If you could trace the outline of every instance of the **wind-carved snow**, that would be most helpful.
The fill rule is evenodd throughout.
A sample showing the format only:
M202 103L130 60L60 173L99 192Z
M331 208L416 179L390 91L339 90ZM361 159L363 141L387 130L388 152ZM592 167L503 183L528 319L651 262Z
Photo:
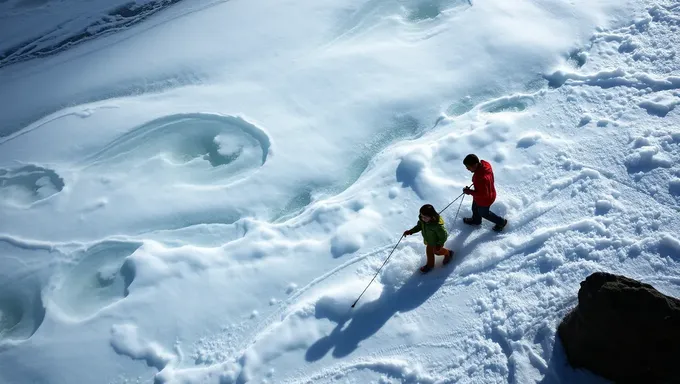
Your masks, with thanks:
M257 127L238 117L203 114L187 114L170 116L158 119L136 128L106 145L103 149L83 162L89 172L102 172L96 169L103 169L109 172L117 169L124 170L128 177L143 177L133 172L149 172L148 167L163 168L171 168L175 172L182 172L182 168L186 168L186 177L193 178L203 182L217 178L222 174L228 177L234 177L263 165L266 161L271 144L266 133ZM220 170L215 171L205 166L205 163ZM207 173L204 177L200 177L202 173Z
M35 165L27 165L19 167L6 169L0 169L0 195L2 198L2 203L14 204L23 206L30 205L58 193L64 188L65 184L64 180L54 171L50 169Z
M265 6L256 2L217 2L202 10L179 3L162 14L103 43L84 43L51 57L2 67L5 132L26 128L0 139L0 375L0 382L52 379L56 383L88 382L225 383L377 382L381 383L598 382L594 374L569 369L555 330L559 321L575 304L580 281L595 270L630 275L677 297L680 245L680 148L677 58L678 7L635 4L631 9L609 2L567 3L432 1L297 2ZM498 196L491 209L510 221L501 234L486 221L479 227L467 227L460 219L471 216L471 197L460 195L472 176L461 162L471 152L492 163ZM422 235L400 236L417 222L419 208L428 202L441 211L449 236L444 246L454 251L454 260L444 267L442 256L435 256L435 269L423 276L417 269L426 262ZM123 90L168 77L170 87L140 87L132 98ZM41 118L29 125L13 123Z
M36 264L24 262L28 258L38 255L42 257L55 257L52 248L44 244L23 241L5 236L0 236L0 263L1 267L0 274L0 353L5 350L32 338L38 332L45 320L47 313L47 306L42 294L44 283L44 274Z
M15 31L11 31L18 34L0 47L0 68L13 64L33 59L56 54L79 44L113 33L122 31L181 0L149 0L145 1L119 2L119 5L103 4L87 4L96 9L88 9L84 12L77 7L73 8L65 20L61 20L57 17L52 20L47 19L43 25L39 25L39 29L29 31L27 36L21 36ZM18 0L16 1L4 1L2 7L8 16L24 18L29 20L33 17L45 17L40 14L50 14L45 10L58 6L46 0ZM55 14L59 10L50 10ZM91 14L99 11L100 15Z
M21 340L30 338L36 332L43 322L45 314L45 309L39 292L34 287L32 291L22 292L15 289L6 289L0 296L0 347L2 347L3 342L7 340Z
M74 318L87 318L93 315L106 306L112 304L128 295L128 289L134 278L134 270L130 263L125 263L125 258L133 253L141 244L122 242L105 242L94 246L84 252L76 258L81 259L72 268L65 273L56 290L52 293L51 298L61 311Z

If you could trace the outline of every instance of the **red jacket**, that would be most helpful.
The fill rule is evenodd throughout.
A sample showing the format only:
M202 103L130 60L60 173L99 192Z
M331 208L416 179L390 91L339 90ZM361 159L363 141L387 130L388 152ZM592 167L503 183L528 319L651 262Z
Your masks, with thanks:
M487 207L491 206L494 202L496 198L496 192L494 184L494 176L491 164L484 160L481 160L477 169L473 174L472 180L475 189L470 191L474 201L478 206Z

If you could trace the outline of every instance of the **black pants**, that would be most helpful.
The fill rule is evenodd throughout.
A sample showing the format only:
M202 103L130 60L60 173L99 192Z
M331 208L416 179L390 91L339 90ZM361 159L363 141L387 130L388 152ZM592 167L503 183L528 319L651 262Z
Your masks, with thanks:
M494 213L490 211L490 207L484 207L478 206L474 201L472 204L472 214L473 212L472 220L474 224L481 224L483 218L484 218L498 225L503 225L504 219L498 216Z

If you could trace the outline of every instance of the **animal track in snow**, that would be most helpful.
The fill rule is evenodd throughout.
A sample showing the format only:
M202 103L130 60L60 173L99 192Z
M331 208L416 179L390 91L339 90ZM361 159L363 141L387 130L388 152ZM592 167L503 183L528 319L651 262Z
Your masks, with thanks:
M117 242L103 242L83 251L78 263L74 266L64 275L63 279L53 293L52 298L62 311L73 317L86 318L96 313L103 308L127 296L128 288L134 279L135 275L134 269L131 264L125 262L125 258L135 252L142 245L138 243Z
M47 198L61 191L65 185L64 180L54 171L50 169L34 165L26 165L18 168L8 169L0 169L0 193L1 201L8 202L19 205L30 205L36 202Z
M202 113L192 113L166 116L144 124L117 138L86 161L85 166L89 168L104 168L97 172L120 171L131 177L135 172L144 174L162 168L169 168L170 172L186 171L186 178L211 180L215 178L232 178L254 170L265 163L269 154L271 144L268 136L262 129L239 117Z

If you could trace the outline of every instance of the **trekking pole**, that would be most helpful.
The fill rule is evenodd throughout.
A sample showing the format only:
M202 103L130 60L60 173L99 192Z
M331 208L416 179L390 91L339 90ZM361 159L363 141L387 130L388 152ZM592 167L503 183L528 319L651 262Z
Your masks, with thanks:
M441 210L438 214L441 215L442 212L444 211L451 205L456 201L462 196L464 195L464 193L460 193L462 194L460 195L446 206L445 208Z
M454 225L457 218L457 217L462 206L463 200L464 202L464 196L461 200L460 204L455 216L454 221Z
M386 263L389 259L398 245L404 237L403 233L401 237L386 259L383 264L376 273L371 281L364 290L351 307L354 308L356 304L368 288L373 281L375 279L382 268Z
M359 296L355 302L353 303L351 307L354 308L356 304L363 295L370 285L387 262L401 241L404 237L403 233L401 237L379 269L364 290ZM463 197L459 206L459 208L456 214L456 220L464 199L464 192L460 195L439 212L439 214L445 210L452 204L460 198Z
M438 213L439 215L451 205L456 201L463 196L464 196L464 192L460 195L450 203L443 209ZM461 206L462 204L462 199L461 201ZM464 198L463 199L464 201ZM460 208L459 209L460 211Z

